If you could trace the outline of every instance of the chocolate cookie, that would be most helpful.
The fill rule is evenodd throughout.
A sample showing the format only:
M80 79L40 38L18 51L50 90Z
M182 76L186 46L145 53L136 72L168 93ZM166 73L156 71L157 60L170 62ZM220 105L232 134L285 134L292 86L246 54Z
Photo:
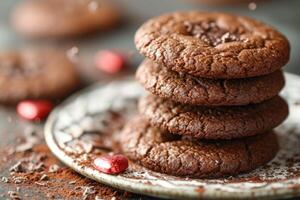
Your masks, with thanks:
M256 168L270 161L276 154L278 150L278 142L275 134L271 132L248 138L229 141L218 141L192 140L165 132L153 127L143 118L136 118L128 123L121 134L120 145L124 153L132 160L137 162L143 166L155 171L177 176L188 176L194 178L215 178L247 172Z
M30 50L4 52L0 52L0 103L15 103L23 99L56 99L64 97L72 91L78 85L79 81L78 75L72 63L66 58L64 53L56 50Z
M81 35L87 33L100 29L106 29L116 25L119 20L119 11L113 6L111 2L104 0L99 0L95 1L91 0L63 0L65 1L57 0L26 0L16 7L12 16L12 24L17 31L27 36L34 37L64 37Z
M139 110L141 114L147 118L152 125L175 134L185 135L198 138L213 139L229 139L250 136L263 133L277 126L284 121L288 114L288 107L285 101L278 96L259 104L252 104L245 106L210 107L192 106L178 103L150 95L149 96L142 98L139 103Z
M245 105L253 103L258 103L271 98L277 95L284 85L284 79L282 71L278 70L268 75L257 77L241 79L215 79L199 78L169 70L156 64L149 60L145 60L140 66L137 71L136 76L140 83L149 91L155 95L185 104L204 105L214 106L233 105Z
M244 78L268 74L279 69L288 62L290 49L288 40L280 33L273 28L261 22L245 17L221 13L208 13L195 11L193 12L176 12L153 18L140 27L135 36L135 40L136 46L140 53L157 63L162 65L174 71L187 73L196 77L232 79L230 78Z

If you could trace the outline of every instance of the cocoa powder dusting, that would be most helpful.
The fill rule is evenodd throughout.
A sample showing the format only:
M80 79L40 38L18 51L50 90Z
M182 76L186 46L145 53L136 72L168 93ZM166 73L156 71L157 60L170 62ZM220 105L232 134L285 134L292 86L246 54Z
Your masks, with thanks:
M77 174L69 168L62 166L50 152L45 144L36 144L32 146L31 151L23 150L25 151L16 151L9 155L6 150L0 148L0 155L2 158L6 157L7 162L0 162L0 175L7 174L7 176L2 176L0 180L1 187L9 192L0 195L10 199L126 199L130 197L134 197L134 195L124 191L120 191L83 177Z

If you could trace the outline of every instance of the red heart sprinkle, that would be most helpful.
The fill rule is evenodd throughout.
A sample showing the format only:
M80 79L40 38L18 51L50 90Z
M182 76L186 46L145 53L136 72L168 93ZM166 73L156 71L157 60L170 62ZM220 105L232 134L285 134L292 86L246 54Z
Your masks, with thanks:
M95 159L93 163L96 169L102 172L109 174L117 174L125 171L128 167L128 160L125 156L118 154L120 155L114 155L110 156L110 155L101 156Z
M46 118L53 108L53 104L49 101L45 100L26 100L19 102L17 106L17 113L23 118L29 120L42 120Z
M96 55L95 60L95 64L97 68L105 72L110 74L114 74L122 70L126 65L126 57L122 54L118 52L106 50L102 50L104 51L99 51Z

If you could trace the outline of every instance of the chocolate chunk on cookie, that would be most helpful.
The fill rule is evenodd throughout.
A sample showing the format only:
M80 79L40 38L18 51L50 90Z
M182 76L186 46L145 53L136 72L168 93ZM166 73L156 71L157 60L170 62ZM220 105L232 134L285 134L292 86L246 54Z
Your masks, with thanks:
M140 53L157 63L177 72L187 73L196 77L229 79L234 78L243 78L264 75L275 71L279 69L287 63L289 59L290 48L288 40L280 33L273 28L261 22L246 17L238 16L222 13L211 13L193 11L189 12L176 12L153 18L140 27L135 36L135 44Z
M156 64L149 60L145 60L140 66L137 71L136 76L139 82L150 92L155 95L185 104L203 105L214 106L244 105L261 102L276 96L284 86L284 78L283 73L280 69L268 75L257 77L241 79L215 79L199 78L169 70Z
M150 95L142 98L139 103L139 110L142 115L149 120L152 125L175 134L185 135L198 138L213 139L227 139L238 138L260 134L269 130L277 126L284 121L288 114L288 107L285 101L278 96L259 104L252 104L245 106L210 107L194 106L177 103L172 101Z
M61 37L76 36L92 32L98 30L102 30L110 28L118 23L120 17L119 12L112 4L110 1L104 0L96 0L98 1L90 0L62 0L26 0L17 6L13 12L12 19L12 24L17 31L29 37Z
M127 124L121 134L120 144L123 151L130 159L137 162L143 166L155 171L177 176L186 176L194 178L215 178L247 172L269 162L276 154L278 150L278 142L275 134L270 132L247 138L228 141L215 141L193 140L165 132L153 127L144 118L135 118Z
M28 49L26 50L4 52L0 52L0 103L16 103L21 100L26 99L59 99L66 96L78 86L79 78L77 73L73 64L64 54L66 53L55 50Z

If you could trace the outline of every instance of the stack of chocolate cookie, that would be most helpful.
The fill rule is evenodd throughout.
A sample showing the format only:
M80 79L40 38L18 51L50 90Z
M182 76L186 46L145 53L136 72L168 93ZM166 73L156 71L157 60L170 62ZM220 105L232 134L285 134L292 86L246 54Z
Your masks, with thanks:
M284 78L281 69L288 61L290 48L287 39L273 28L265 24L249 18L219 13L187 12L177 12L157 17L146 22L137 32L135 38L136 45L141 54L147 57L138 70L136 76L140 83L152 94L142 98L139 103L139 116L129 122L122 132L121 143L122 150L129 158L152 170L178 176L187 176L197 178L207 178L238 174L252 170L270 161L276 154L278 150L278 141L272 129L282 123L288 114L288 107L286 103L278 94L284 85Z

